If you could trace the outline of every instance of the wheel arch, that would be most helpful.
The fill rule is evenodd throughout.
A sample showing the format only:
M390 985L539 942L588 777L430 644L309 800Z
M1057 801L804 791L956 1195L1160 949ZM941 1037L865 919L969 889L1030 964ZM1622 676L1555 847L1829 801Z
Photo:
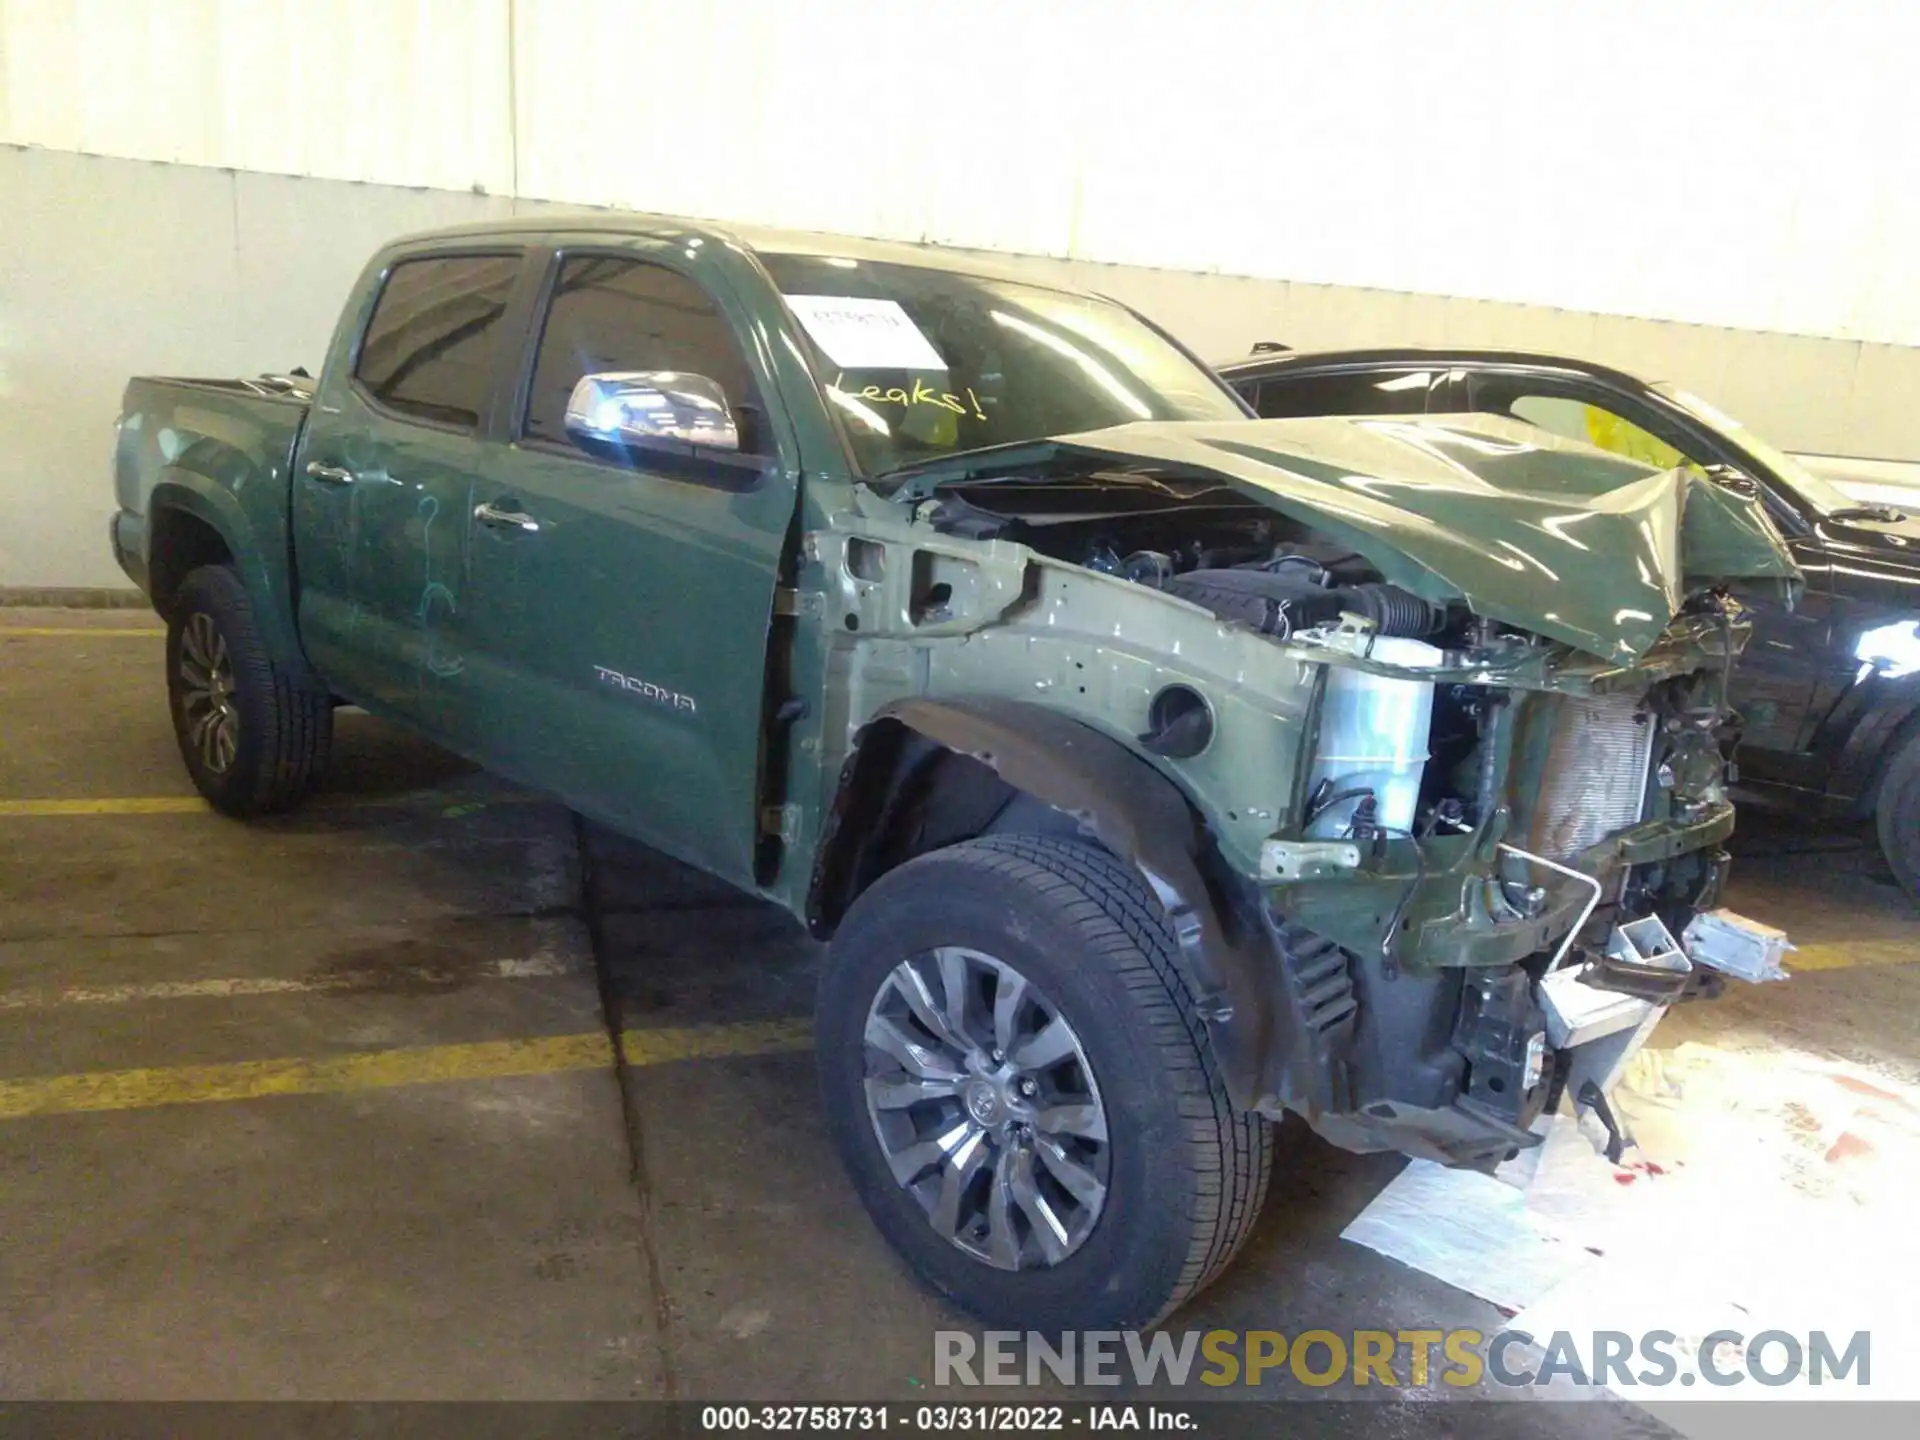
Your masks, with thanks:
M151 599L157 612L169 619L181 584L192 570L204 564L231 563L247 592L261 636L275 663L304 670L307 666L293 626L284 546L277 570L246 511L232 493L199 472L172 467L153 488L150 496L147 564Z
M911 698L886 705L861 728L843 770L815 862L805 914L815 936L828 938L860 893L897 864L948 844L1009 828L1080 834L1096 842L1134 869L1165 910L1196 998L1196 1008L1215 1044L1229 1091L1241 1106L1252 1106L1271 1020L1269 990L1252 950L1234 942L1238 917L1214 867L1204 815L1176 783L1121 743L1066 715L1029 703L992 698L941 700Z
M1859 820L1874 816L1881 783L1891 765L1909 744L1920 738L1920 673L1893 680L1875 678L1858 689L1858 698L1840 708L1825 723L1815 745L1831 754L1827 785L1829 793L1849 801L1847 813Z

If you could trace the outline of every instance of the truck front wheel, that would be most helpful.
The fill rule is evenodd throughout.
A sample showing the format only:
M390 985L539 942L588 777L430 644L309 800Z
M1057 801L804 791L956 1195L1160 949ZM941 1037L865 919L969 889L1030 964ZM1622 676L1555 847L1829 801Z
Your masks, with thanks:
M925 1283L988 1323L1044 1330L1149 1326L1192 1296L1224 1269L1253 1227L1268 1181L1272 1133L1264 1118L1237 1112L1226 1093L1162 908L1131 869L1092 844L1043 836L992 835L923 855L886 874L856 901L836 935L818 1003L817 1050L829 1126L858 1194L879 1229Z
M168 616L167 669L172 719L182 758L197 789L215 810L241 817L287 808L305 796L321 779L332 742L332 702L326 693L300 685L271 660L254 621L251 602L237 574L226 564L195 568L181 584Z

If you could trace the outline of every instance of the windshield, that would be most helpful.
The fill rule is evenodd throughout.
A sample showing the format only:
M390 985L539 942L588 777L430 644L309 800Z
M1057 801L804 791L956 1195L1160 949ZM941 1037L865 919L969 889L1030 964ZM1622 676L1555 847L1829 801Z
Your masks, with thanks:
M1651 387L1696 419L1721 433L1770 469L1806 503L1823 514L1860 509L1862 503L1814 474L1790 456L1767 443L1738 422L1692 393L1667 383L1658 383Z
M1221 382L1153 328L1119 305L1082 295L928 267L820 256L772 254L761 257L807 340L809 363L837 413L859 471L869 477L955 453L1146 420L1224 420L1245 418L1246 412Z

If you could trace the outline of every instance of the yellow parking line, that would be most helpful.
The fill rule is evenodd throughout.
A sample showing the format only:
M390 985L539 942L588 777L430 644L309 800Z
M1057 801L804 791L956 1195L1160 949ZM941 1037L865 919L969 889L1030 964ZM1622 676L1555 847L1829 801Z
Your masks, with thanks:
M205 801L196 796L160 796L87 799L30 799L0 800L0 817L29 817L134 814L169 814L202 812L208 808Z
M0 1120L64 1113L122 1110L290 1095L333 1093L433 1083L560 1073L610 1067L612 1058L606 1033L592 1033L355 1053L327 1057L96 1072L0 1081ZM688 1028L626 1031L621 1038L627 1064L634 1066L804 1050L811 1046L811 1028L807 1021L790 1019Z
M79 627L14 627L0 626L0 637L57 637L61 636L112 637L164 637L167 633L166 629L150 627L139 628Z
M198 796L149 796L60 799L0 799L0 818L32 818L76 816L182 814L207 812L210 807ZM472 797L416 793L391 796L318 796L311 804L318 809L397 808L412 805L424 810L438 806L451 816L499 806L542 803L544 797L528 794L506 794Z
M1861 940L1855 941L1805 944L1789 953L1784 961L1789 972L1818 972L1865 966L1899 965L1920 963L1920 942Z

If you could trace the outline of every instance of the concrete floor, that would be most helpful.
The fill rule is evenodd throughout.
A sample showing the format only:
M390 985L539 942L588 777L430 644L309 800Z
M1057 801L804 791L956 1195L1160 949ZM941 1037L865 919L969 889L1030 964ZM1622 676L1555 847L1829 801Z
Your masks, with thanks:
M818 952L783 915L518 793L355 712L341 716L334 776L322 800L290 817L243 827L194 806L167 727L157 622L143 612L0 611L0 1397L926 1399L934 1330L965 1325L911 1284L867 1224L829 1152L796 1019L808 1013ZM1668 1021L1659 1043L1743 1026L1911 1074L1920 1055L1916 916L1855 837L1806 838L1770 821L1751 826L1732 904L1793 931L1822 970ZM1493 1307L1337 1237L1402 1162L1343 1155L1289 1125L1263 1225L1233 1273L1177 1319L1191 1329L1500 1328ZM1645 1433L1625 1408L1506 1406L1494 1428L1519 1434ZM1388 1407L1375 1422L1329 1411L1318 1429L1404 1434L1405 1407ZM627 1032L626 1064L610 1063L609 1032Z

